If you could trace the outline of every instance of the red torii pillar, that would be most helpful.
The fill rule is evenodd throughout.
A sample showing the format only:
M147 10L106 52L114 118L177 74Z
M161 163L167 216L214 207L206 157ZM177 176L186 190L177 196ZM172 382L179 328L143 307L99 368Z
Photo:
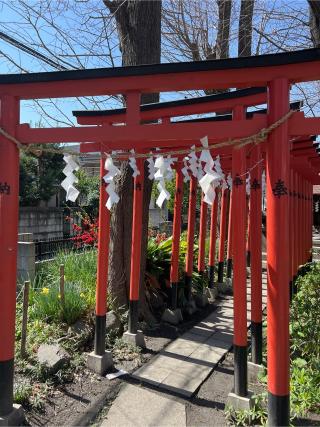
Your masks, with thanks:
M312 183L309 182L308 194L308 198L309 204L308 202L309 210L309 228L308 232L309 238L309 249L310 253L309 258L309 262L312 262L313 258L313 251L312 253L313 245L313 187Z
M196 220L196 203L197 181L194 176L191 176L190 184L189 197L188 223L187 238L187 252L186 256L185 277L185 295L188 301L192 300L191 299L192 293L192 276L193 268L194 246L195 220Z
M289 231L289 217L288 188L290 176L290 152L288 128L288 122L282 124L272 132L269 138L267 153L267 251L268 285L267 314L267 354L268 376L268 423L273 426L288 426L290 421L289 398L289 296L288 288L289 280L289 255L288 251ZM279 78L270 82L268 86L268 118L271 125L289 111L289 84L287 78Z
M233 220L232 215L232 190L233 189L229 190L229 207L228 226L228 230L227 251L227 258L226 273L226 277L231 280L232 274L232 238L233 234L232 225Z
M145 347L144 338L141 332L137 330L140 280L141 253L142 231L143 201L144 179L144 159L140 158L137 158L136 163L140 174L134 178L133 199L132 233L131 256L130 282L129 305L129 316L128 333L124 334L125 339L141 347Z
M171 294L171 307L173 310L177 309L177 297L179 277L179 257L180 247L181 225L182 199L183 201L183 176L181 170L181 165L182 164L178 163L176 169L176 182L175 191L174 212L173 225L172 246L171 267L170 272Z
M234 335L233 339L234 359L234 393L239 396L245 397L248 393L247 384L247 303L246 280L246 182L245 176L246 170L246 153L244 148L239 149L235 148L232 155L232 170L233 186L232 184L233 195L232 212L233 218L237 218L236 226L233 227L233 283L234 305ZM236 106L233 111L233 120L241 120L245 118L245 110L243 106Z
M218 200L218 192L219 191L215 190L215 199L212 207L211 208L210 234L210 238L209 259L209 288L212 289L214 288L214 273L215 263L216 247L217 225Z
M249 250L251 255L250 259L251 263L251 344L252 362L258 364L262 364L262 200L261 177L262 170L261 163L261 149L258 144L253 150L251 155L252 165L255 165L251 172L250 195L250 239L249 241L250 245Z
M99 355L103 355L105 351L106 314L106 308L108 269L109 246L110 228L110 212L106 207L107 195L104 182L103 183L104 167L104 161L102 157L100 160L100 193L99 216L98 248L97 278L96 297L96 318L95 341L95 347L94 345L95 354Z
M13 404L14 359L15 337L16 297L17 269L17 247L18 225L19 203L19 150L13 142L0 135L0 184L1 188L0 195L0 278L0 392L0 417L8 416L15 410ZM1 127L14 137L16 126L19 121L19 102L15 97L5 95L1 97L0 122Z
M228 200L228 195L229 189L225 189L221 191L220 206L221 206L220 213L220 232L219 245L218 268L218 283L223 283L224 277L224 265L225 251L226 229L227 222Z
M205 265L205 243L206 237L207 217L208 205L204 200L204 195L202 192L201 201L200 216L199 237L198 263L198 271L200 275L204 275Z

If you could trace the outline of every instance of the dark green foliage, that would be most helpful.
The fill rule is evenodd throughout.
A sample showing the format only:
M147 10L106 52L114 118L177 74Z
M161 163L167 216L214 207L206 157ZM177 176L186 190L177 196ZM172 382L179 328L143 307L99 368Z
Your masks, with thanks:
M80 192L80 196L78 202L84 209L88 215L92 218L96 218L98 216L100 193L100 176L90 176L83 170L79 170L76 174L78 178L77 188Z
M31 153L26 153L22 152L20 156L20 206L38 206L41 201L47 202L57 191L64 176L62 173L64 167L63 156L62 154L44 152L37 156ZM52 147L58 149L57 145Z

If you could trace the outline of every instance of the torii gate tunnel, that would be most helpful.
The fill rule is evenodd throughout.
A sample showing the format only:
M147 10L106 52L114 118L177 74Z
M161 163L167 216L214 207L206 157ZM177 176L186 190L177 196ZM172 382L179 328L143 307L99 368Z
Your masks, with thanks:
M319 158L313 142L314 136L320 133L320 118L305 118L301 111L290 111L290 84L316 80L320 74L320 48L294 52L212 61L148 65L143 66L0 76L1 124L0 147L0 351L0 417L9 414L13 408L13 388L18 215L19 147L30 144L81 142L81 152L101 152L101 177L103 173L103 158L113 150L134 150L141 155L159 146L159 153L200 146L200 139L208 135L211 154L221 155L223 169L232 173L232 191L224 189L211 208L209 261L210 287L215 287L214 266L218 262L218 281L224 281L226 260L228 278L233 265L234 320L234 393L239 396L247 396L247 318L246 249L251 253L251 314L252 360L259 364L262 358L262 271L261 236L261 172L265 164L267 183L267 262L268 284L267 314L268 414L270 425L289 425L289 302L291 289L300 266L310 258L312 243L312 184L319 184ZM33 129L19 121L20 100L107 95L121 94L126 96L127 109L98 112L75 112L80 127ZM106 193L101 183L98 258L95 354L104 355L110 214L105 207ZM137 157L137 164L141 173L134 180L133 222L131 260L129 332L137 333L139 292L144 168L145 157ZM179 155L176 165L176 182L171 269L171 308L177 308L178 259L180 238L183 179L181 169L183 156ZM139 107L141 94L145 93L236 88L241 90L213 96ZM193 259L197 181L192 175L190 182L188 222L188 247L185 267L186 295L190 299ZM205 241L208 207L202 197L200 220L198 267L200 273L205 271ZM222 141L249 137L269 128L264 142L254 140L245 146L221 145ZM188 120L177 123L170 118L184 115L227 111L232 113L210 119ZM251 185L249 219L244 175L251 169ZM220 203L220 238L218 260L215 259L218 207ZM266 103L268 108L255 114L247 112L246 108ZM299 104L291 104L292 109L299 110ZM228 240L227 258L223 251Z

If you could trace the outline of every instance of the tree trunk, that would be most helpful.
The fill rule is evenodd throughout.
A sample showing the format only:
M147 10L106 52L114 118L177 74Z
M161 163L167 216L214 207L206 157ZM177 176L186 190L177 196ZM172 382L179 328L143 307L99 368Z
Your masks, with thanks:
M318 0L316 1L312 0L308 0L309 6L309 22L311 37L313 45L316 49L320 47L320 5Z
M252 34L252 24L254 4L254 0L241 0L241 7L239 21L238 49L238 57L247 56L251 56Z
M104 0L105 4L114 15L116 21L123 66L160 63L161 57L161 0L152 1L142 0L138 1L130 0L116 0L112 1ZM133 197L133 183L132 172L127 162L122 162L121 167L121 175L116 182L116 191L120 197L120 201L112 210L109 264L109 285L110 293L120 306L128 304L128 300L130 280L130 265ZM144 277L146 258L147 235L149 212L149 208L152 186L146 171L144 186L143 229L142 252L141 256L140 311L146 316L148 312L145 301ZM141 98L141 104L159 102L159 94L144 94Z
M216 59L223 59L229 57L229 50L230 28L230 21L232 5L232 0L217 0L218 8L218 13L219 17L216 44L215 53L216 51Z

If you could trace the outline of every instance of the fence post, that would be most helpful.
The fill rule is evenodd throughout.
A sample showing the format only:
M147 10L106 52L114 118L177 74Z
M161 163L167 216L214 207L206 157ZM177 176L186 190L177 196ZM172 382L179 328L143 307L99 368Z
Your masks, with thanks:
M61 264L60 267L60 285L59 283L60 291L60 298L62 306L66 305L65 304L65 277L64 264Z
M23 314L22 321L21 342L21 357L25 359L27 354L26 349L27 329L28 319L29 296L30 282L31 281L25 281L24 285L23 296Z

